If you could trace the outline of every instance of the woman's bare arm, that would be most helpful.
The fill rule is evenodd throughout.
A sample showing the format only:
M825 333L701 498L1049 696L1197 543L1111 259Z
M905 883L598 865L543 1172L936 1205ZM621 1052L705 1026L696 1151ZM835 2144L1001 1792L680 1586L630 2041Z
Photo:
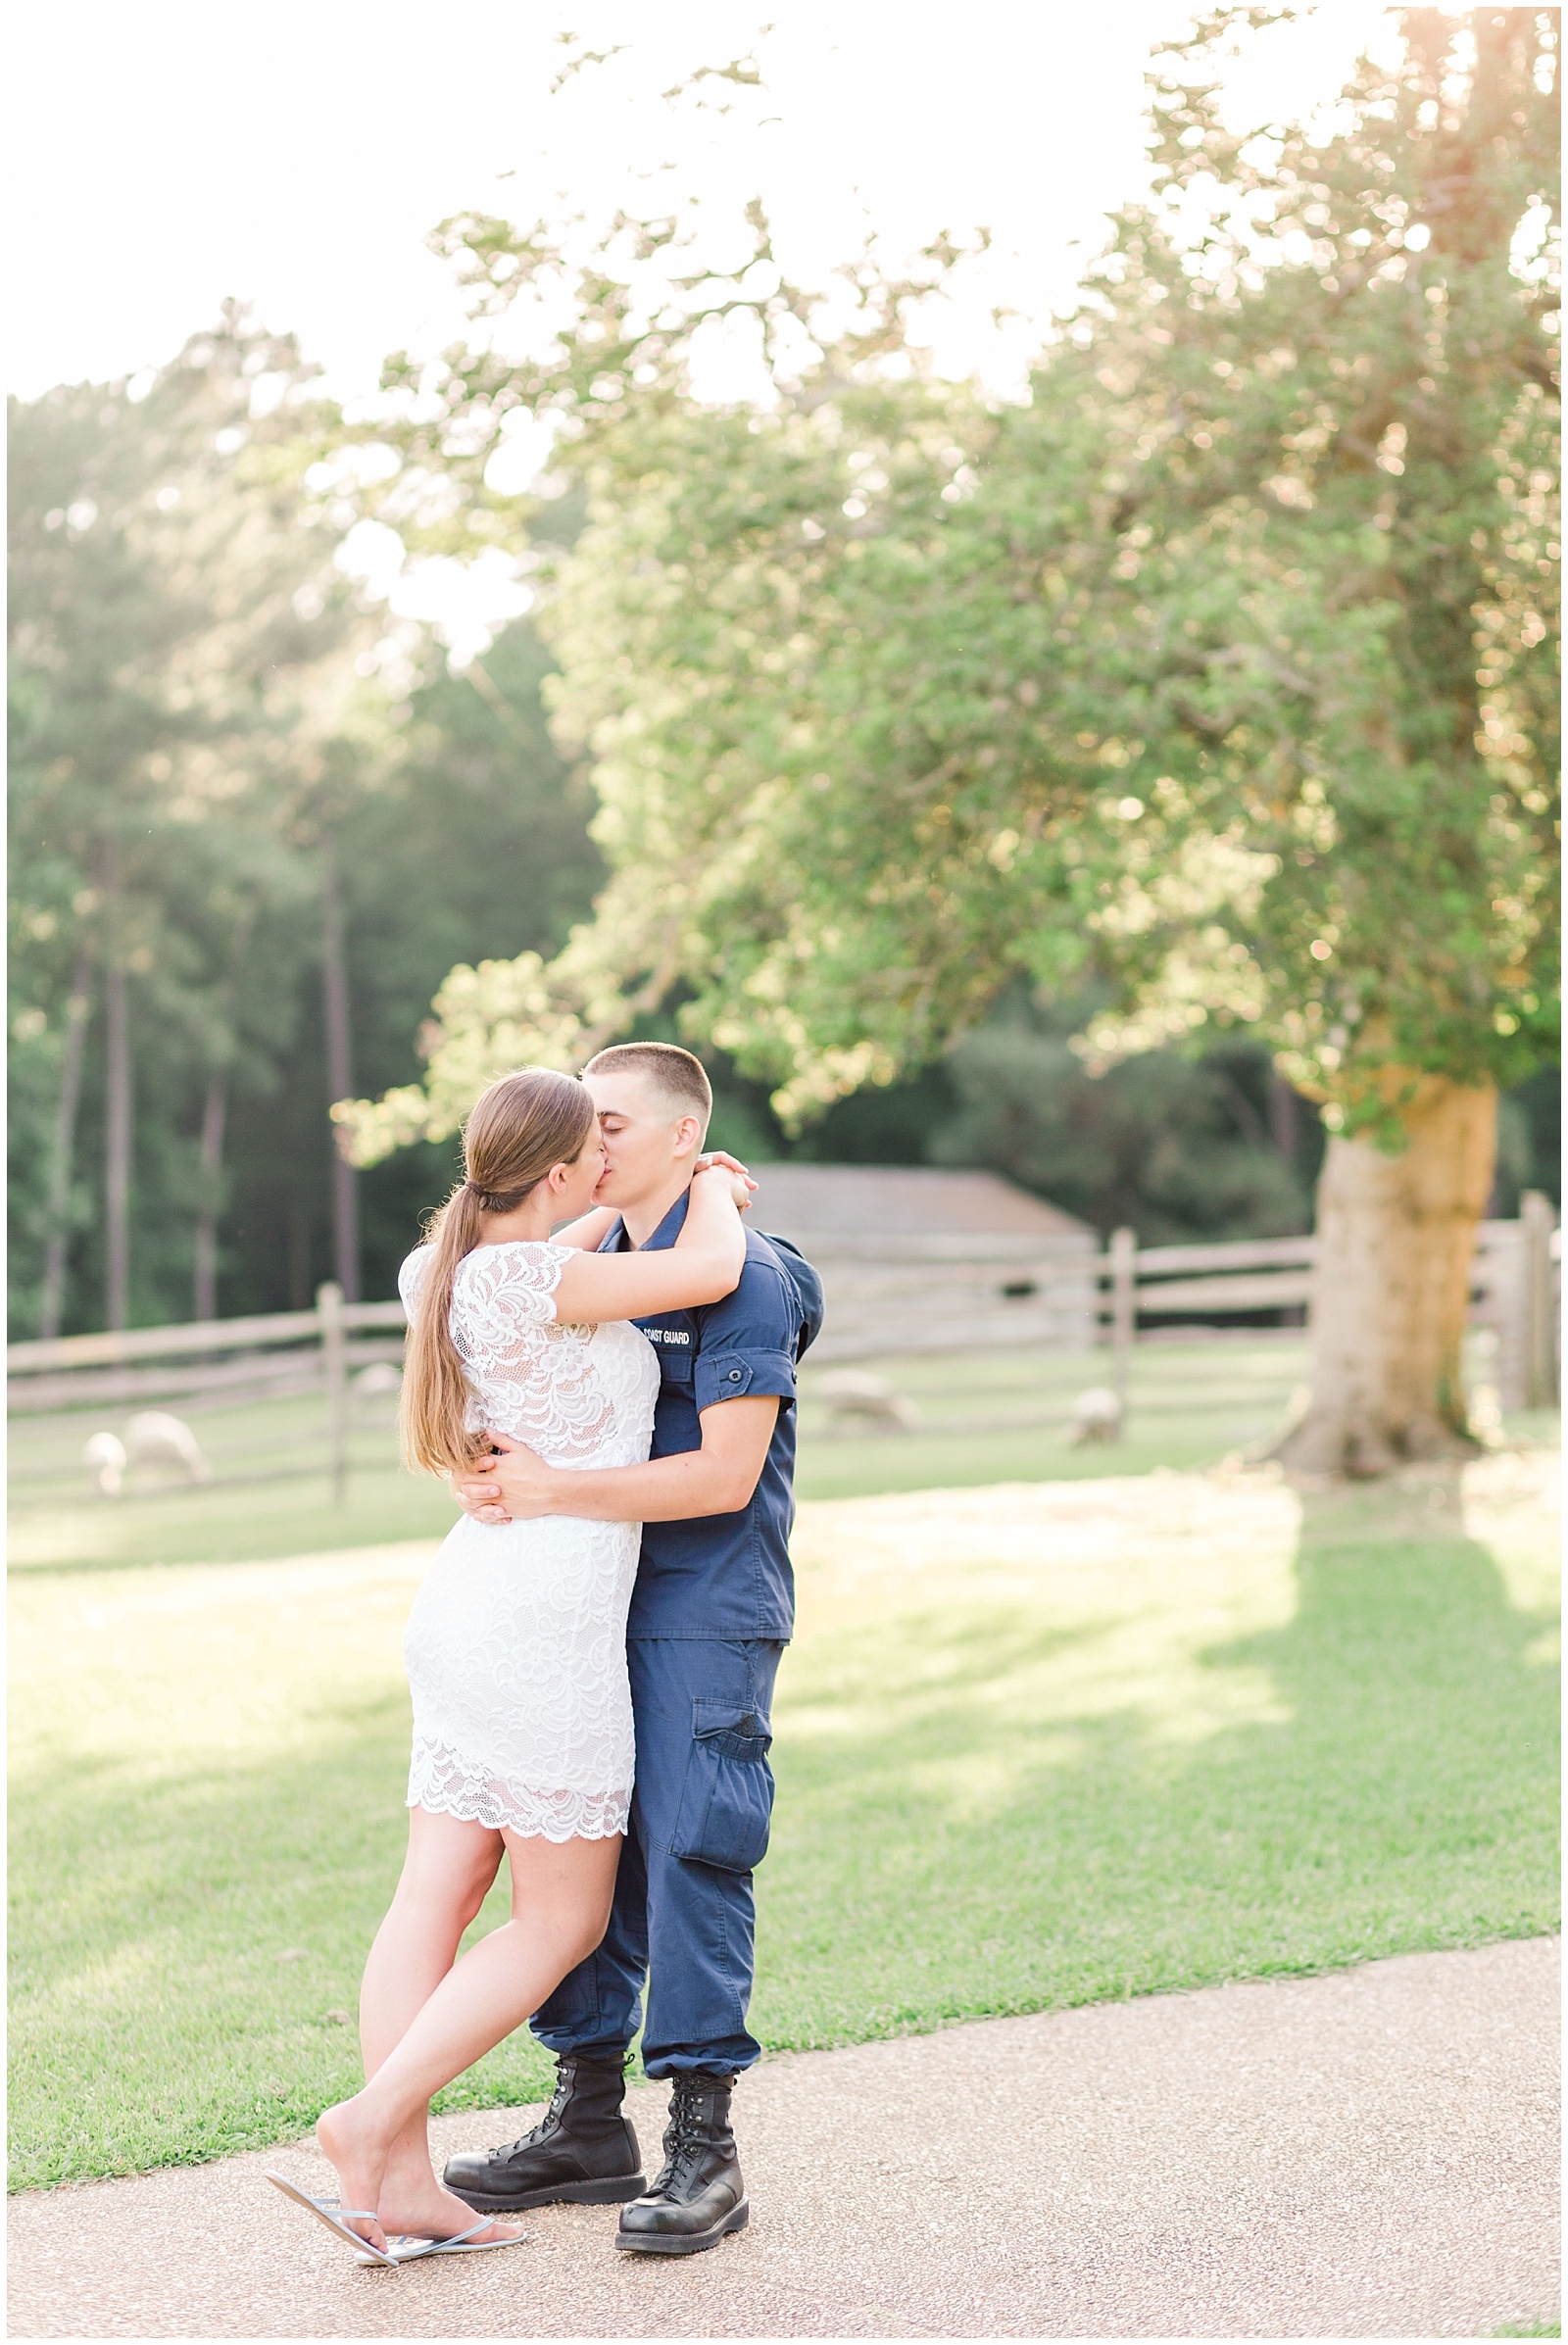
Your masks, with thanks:
M620 1216L615 1207L606 1206L594 1208L553 1234L551 1243L577 1250L597 1252ZM694 1170L700 1172L717 1165L745 1178L749 1198L758 1186L750 1177L746 1166L723 1150L707 1151L697 1158Z
M717 1301L735 1290L744 1265L746 1241L739 1208L747 1188L743 1178L716 1166L698 1173L692 1182L685 1223L673 1247L605 1254L575 1251L562 1273L554 1297L558 1321L564 1324L632 1318Z
M595 1208L552 1234L551 1244L588 1252L596 1252L619 1218L617 1210L608 1206Z

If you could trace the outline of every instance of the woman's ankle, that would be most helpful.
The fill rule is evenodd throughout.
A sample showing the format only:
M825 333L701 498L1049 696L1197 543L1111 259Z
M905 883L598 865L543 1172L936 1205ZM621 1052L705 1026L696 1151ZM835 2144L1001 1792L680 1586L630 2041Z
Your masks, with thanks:
M326 2110L318 2121L318 2129L324 2127L329 2134L344 2134L361 2146L384 2146L388 2138L381 2112L372 2105L368 2087Z
M429 2101L402 2093L392 2093L378 2088L375 2079L348 2104L354 2114L354 2121L384 2155L390 2155L412 2122L427 2111Z

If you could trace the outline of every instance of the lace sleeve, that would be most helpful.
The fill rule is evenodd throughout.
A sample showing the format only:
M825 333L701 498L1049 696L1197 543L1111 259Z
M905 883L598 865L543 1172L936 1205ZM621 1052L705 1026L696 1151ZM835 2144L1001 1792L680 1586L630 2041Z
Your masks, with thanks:
M433 1249L427 1246L421 1246L409 1255L402 1264L398 1276L399 1294L404 1305L406 1316L412 1326L415 1317L416 1301Z
M515 1242L473 1250L462 1263L454 1297L454 1334L463 1356L482 1373L505 1374L533 1355L544 1330L556 1322L554 1293L571 1252L544 1242Z

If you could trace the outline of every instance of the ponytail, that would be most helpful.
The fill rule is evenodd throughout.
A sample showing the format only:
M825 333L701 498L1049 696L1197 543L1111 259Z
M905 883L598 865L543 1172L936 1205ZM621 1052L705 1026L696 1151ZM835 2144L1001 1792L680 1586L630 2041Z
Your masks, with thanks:
M439 1476L464 1470L472 1460L473 1442L466 1421L470 1390L450 1327L453 1287L460 1262L477 1245L482 1228L480 1199L466 1180L458 1187L432 1220L425 1242L434 1257L421 1279L413 1314L400 1405L400 1430L403 1460L413 1470Z
M414 1470L442 1477L467 1469L475 1452L467 1415L473 1394L451 1330L452 1299L459 1264L481 1241L486 1216L513 1212L556 1164L577 1160L595 1126L594 1104L578 1079L544 1068L524 1068L491 1084L475 1104L465 1131L466 1176L431 1220L424 1243L433 1255L414 1295L400 1410L403 1461Z

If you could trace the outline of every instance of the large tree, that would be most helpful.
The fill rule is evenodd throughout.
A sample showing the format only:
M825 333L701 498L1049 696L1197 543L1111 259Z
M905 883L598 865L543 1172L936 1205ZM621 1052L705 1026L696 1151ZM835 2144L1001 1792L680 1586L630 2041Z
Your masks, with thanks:
M454 353L436 422L410 427L428 460L475 475L510 407L559 417L558 458L590 487L592 519L560 570L547 623L562 665L559 725L592 758L612 877L595 921L558 960L456 970L439 1000L426 1085L345 1113L364 1155L454 1123L479 1075L523 1050L568 1060L683 982L688 1026L773 1078L787 1118L928 1058L1022 974L1055 992L1095 971L1118 990L1084 1041L1090 1062L1233 1026L1265 1041L1333 1132L1318 1200L1323 1261L1312 1404L1289 1444L1298 1463L1369 1472L1465 1440L1459 1350L1473 1234L1492 1183L1496 1095L1551 1048L1554 653L1555 11L1404 12L1401 63L1359 67L1327 136L1277 123L1239 137L1221 122L1213 53L1270 11L1225 10L1155 61L1153 132L1164 196L1129 213L1020 406L924 380L907 348L911 288L856 271L847 329L777 279L762 231L730 279L681 282L667 230L627 239L578 275L576 327L535 364ZM692 335L716 313L754 318L770 391L748 408L702 410L685 375ZM492 308L550 286L564 260L545 240L470 220L450 234Z

